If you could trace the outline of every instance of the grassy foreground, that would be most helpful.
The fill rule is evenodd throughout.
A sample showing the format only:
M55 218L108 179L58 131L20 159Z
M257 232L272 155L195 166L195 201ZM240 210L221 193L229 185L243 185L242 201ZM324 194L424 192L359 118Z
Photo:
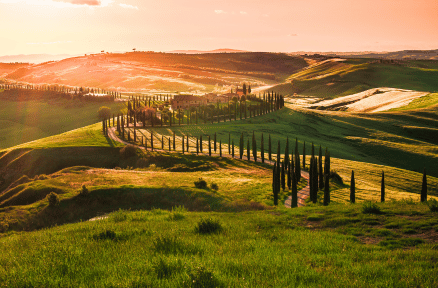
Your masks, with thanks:
M65 225L45 230L19 233L0 238L1 249L0 260L0 282L9 287L163 287L380 287L436 287L438 283L436 263L438 252L435 241L438 230L436 215L428 210L427 206L405 202L393 202L379 205L382 214L363 214L361 205L334 205L327 208L315 207L234 213L202 212L187 212L182 208L177 208L170 212L158 209L138 212L119 211L102 220ZM201 228L219 228L213 233L202 233L209 230ZM202 219L208 224L200 227Z

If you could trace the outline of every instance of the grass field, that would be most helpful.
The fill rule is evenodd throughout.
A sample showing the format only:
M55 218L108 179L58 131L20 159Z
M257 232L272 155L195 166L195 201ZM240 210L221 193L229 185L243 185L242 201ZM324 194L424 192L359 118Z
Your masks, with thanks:
M0 281L8 287L53 287L64 286L87 287L325 287L436 287L438 283L435 261L438 256L437 246L432 239L438 230L438 224L435 213L430 212L427 206L408 202L393 202L377 205L382 214L362 214L362 205L335 205L327 207L308 207L300 209L282 209L236 213L200 212L186 212L182 207L171 211L155 210L130 212L121 210L102 220L65 225L39 231L13 234L0 238L2 250L0 257ZM214 233L204 233L203 227L211 228ZM203 218L207 224L199 226ZM57 213L57 208L52 208L51 213Z
M288 79L288 83L282 84L269 89L285 95L292 95L295 93L307 96L314 96L324 98L333 98L358 93L372 88L387 87L434 92L438 91L438 85L436 79L438 76L438 61L408 61L401 64L386 64L375 62L375 60L351 59L341 62L327 62L298 72L292 75Z
M389 111L405 111L419 109L427 108L432 107L436 107L438 104L438 93L430 93L430 94L414 100L407 105L399 108L392 109Z
M110 107L113 113L117 113L125 106L120 103L85 103L61 99L54 101L9 101L2 99L0 110L0 150L6 148L49 136L55 135L75 129L90 125L99 121L97 113L98 109L102 106L106 106Z
M418 172L422 172L424 167L430 175L438 177L435 166L438 156L438 147L434 139L438 137L436 129L438 122L436 109L402 112L367 114L356 114L302 110L293 110L286 108L278 112L250 119L234 122L193 126L184 126L168 128L154 128L154 133L168 137L172 137L174 130L178 136L189 135L195 137L210 135L212 139L216 131L218 141L222 140L222 144L228 144L228 132L237 147L242 132L245 139L245 150L247 139L252 137L254 131L258 140L259 150L261 133L264 133L266 153L268 148L268 137L270 133L272 140L272 152L276 153L278 140L281 140L281 152L283 153L287 137L289 136L291 151L295 145L295 137L299 142L299 152L302 153L304 140L306 144L306 155L310 154L312 141L318 147L322 144L323 149L328 148L331 152L331 157L396 167ZM150 137L150 131L144 131L140 129L139 136L142 132L146 137ZM156 138L155 145L160 145L161 137ZM181 150L181 145L179 141L176 146ZM191 150L195 147L192 141Z

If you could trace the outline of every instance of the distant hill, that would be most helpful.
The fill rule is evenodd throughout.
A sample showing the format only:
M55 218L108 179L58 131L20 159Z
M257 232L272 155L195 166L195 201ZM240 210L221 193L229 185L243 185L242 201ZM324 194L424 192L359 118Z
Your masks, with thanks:
M249 51L232 49L225 48L221 48L223 49L217 49L209 51L191 50L177 50L166 52L169 53L175 53L192 54L198 54L217 53L236 53L243 52L247 52Z
M375 52L371 51L355 52L306 52L304 51L288 53L291 55L309 55L316 56L320 55L332 57L355 58L393 59L398 60L438 60L438 49L434 50L408 50L389 52Z
M309 65L303 57L290 56L283 53L272 53L256 52L189 54L159 53L151 52L130 52L128 53L102 53L64 59L60 61L28 65L11 71L2 77L12 80L37 84L47 83L76 86L95 87L106 89L117 89L135 91L194 91L207 92L215 90L229 91L229 86L242 85L243 82L249 83L252 87L276 84L283 82L287 77Z
M292 95L296 93L300 95L321 97L324 98L333 98L358 93L372 88L387 87L429 92L434 92L438 91L438 61L423 60L355 59L330 59L318 62L290 76L286 82L269 89L285 95Z
M64 54L53 55L47 54L34 54L26 55L20 54L22 55L16 55L0 56L0 62L7 63L13 63L17 62L22 63L33 63L37 64L46 62L51 61L57 61L71 57L75 56L74 55Z

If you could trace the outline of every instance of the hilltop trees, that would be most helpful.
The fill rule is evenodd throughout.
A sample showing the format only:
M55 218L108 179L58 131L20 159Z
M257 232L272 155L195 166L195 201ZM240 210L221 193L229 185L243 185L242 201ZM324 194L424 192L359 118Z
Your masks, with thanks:
M351 174L350 191L350 201L351 203L355 203L355 184L354 173L353 169Z
M105 120L111 117L111 110L110 108L106 106L103 106L99 108L98 112L98 116L100 120Z

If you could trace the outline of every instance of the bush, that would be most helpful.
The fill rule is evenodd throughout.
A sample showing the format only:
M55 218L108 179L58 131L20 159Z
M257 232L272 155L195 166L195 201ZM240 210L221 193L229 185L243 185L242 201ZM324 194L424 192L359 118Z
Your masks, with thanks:
M220 223L216 220L209 218L205 219L201 219L196 228L196 232L202 234L208 234L217 233L221 231L222 231L222 227Z
M95 234L93 237L94 240L116 240L117 238L117 236L115 232L111 230L107 230L98 234Z
M99 108L98 112L98 116L100 120L104 120L110 118L111 116L111 109L109 107L103 106Z
M343 180L342 178L336 171L332 170L330 173L329 178L333 179L336 182L340 184L343 184Z
M369 201L365 201L362 208L362 212L365 214L381 214L382 212L380 208L374 203Z
M136 156L137 151L137 147L133 145L129 144L120 149L120 154L122 157L127 159L128 158Z
M215 183L211 183L211 186L210 186L212 190L218 191L217 190L219 189L217 184Z
M201 178L199 178L197 182L196 180L194 183L196 188L205 189L207 188L207 182Z
M190 276L190 280L187 286L192 287L200 288L209 287L223 287L222 283L217 279L213 273L207 270L203 267L197 267L191 271L189 275Z
M89 191L84 184L83 186L82 184L82 187L80 191L79 190L79 195L83 197L85 197L89 195Z
M432 199L428 201L427 204L431 212L438 212L438 201L436 199Z
M49 207L55 207L59 205L59 199L58 194L54 193L56 192L52 192L48 194L47 197L49 205Z

